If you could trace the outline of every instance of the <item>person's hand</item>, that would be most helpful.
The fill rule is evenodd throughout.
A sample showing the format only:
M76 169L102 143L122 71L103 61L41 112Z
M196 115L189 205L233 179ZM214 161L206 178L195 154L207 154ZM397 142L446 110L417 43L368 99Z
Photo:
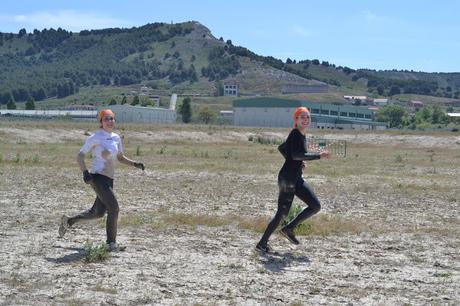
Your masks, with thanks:
M330 152L326 150L327 151L322 151L320 154L320 158L323 159L323 158L328 159L332 156L331 155Z
M134 167L135 167L144 171L145 169L145 167L143 163L141 162L134 162Z
M86 171L83 171L83 179L86 184L89 184L93 179L93 177L91 173L90 174L88 170L84 170Z

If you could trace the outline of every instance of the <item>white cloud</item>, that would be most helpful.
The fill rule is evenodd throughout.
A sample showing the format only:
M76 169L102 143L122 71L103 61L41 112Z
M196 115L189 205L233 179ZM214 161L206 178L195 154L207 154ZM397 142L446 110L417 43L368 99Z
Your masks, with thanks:
M361 16L368 22L385 22L390 21L388 17L382 15L378 15L370 11L366 10L361 12Z
M295 25L291 27L292 32L296 35L298 36L305 37L310 37L312 34L309 30L302 26L299 25Z
M128 27L132 25L127 21L115 18L99 13L68 10L62 10L58 11L43 11L26 14L11 16L2 15L0 19L11 21L9 22L17 23L19 28L25 28L31 31L34 29L53 28L57 29L59 27L72 31L80 31L86 29L98 29L114 27Z

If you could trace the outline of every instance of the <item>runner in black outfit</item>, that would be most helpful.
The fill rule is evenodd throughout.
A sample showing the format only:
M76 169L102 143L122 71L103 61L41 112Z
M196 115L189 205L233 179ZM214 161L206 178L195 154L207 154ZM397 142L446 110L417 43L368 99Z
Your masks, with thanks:
M321 208L320 203L316 196L310 187L302 178L302 171L305 166L304 161L330 157L330 153L327 150L320 153L307 153L306 148L305 134L310 121L310 113L308 109L304 107L298 107L294 114L294 126L287 139L279 148L286 160L278 175L279 196L278 199L278 209L275 215L268 225L261 239L256 246L257 251L268 252L272 251L268 243L269 238L281 222L288 214L295 195L309 206L301 212L287 225L281 229L281 233L291 242L297 245L299 242L294 234L294 228L300 223L318 212Z

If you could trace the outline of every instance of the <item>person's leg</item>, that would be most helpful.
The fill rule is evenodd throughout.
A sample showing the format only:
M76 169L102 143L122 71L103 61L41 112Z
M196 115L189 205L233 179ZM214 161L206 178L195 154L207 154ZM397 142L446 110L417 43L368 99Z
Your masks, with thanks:
M97 218L101 218L105 213L106 209L104 205L99 198L100 197L96 197L96 198L93 205L90 209L79 214L73 217L68 218L68 225L71 226L76 223L80 222L84 220L89 220Z
M282 220L286 217L289 212L294 196L294 188L288 188L280 183L280 188L278 200L278 208L276 213L272 220L269 223L261 239L258 244L258 246L266 246L268 242L269 238L276 229Z
M106 229L107 235L107 242L108 244L116 242L117 228L118 217L119 211L119 206L115 195L113 191L113 180L104 176L99 176L97 183L93 185L98 197L103 204L107 211Z
M61 222L59 228L59 237L63 237L69 227L81 221L85 220L89 220L97 218L101 218L105 213L106 209L105 206L99 198L98 196L97 196L92 207L90 209L72 217L68 217L64 214L61 218ZM94 181L92 185L95 185Z
M309 185L302 179L297 182L295 190L295 195L308 205L308 206L299 213L289 224L284 227L288 230L293 230L298 224L312 216L320 211L321 205L317 197Z

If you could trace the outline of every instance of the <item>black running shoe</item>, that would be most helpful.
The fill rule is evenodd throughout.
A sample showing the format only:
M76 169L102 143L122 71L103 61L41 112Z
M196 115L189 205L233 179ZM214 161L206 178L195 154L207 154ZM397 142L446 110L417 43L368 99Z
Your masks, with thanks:
M116 243L117 242L106 243L108 253L109 252L117 252L124 251L126 250L126 246L121 246Z
M272 248L267 244L263 245L259 243L256 246L256 250L262 253L269 253L273 252Z
M281 234L287 238L290 242L296 245L299 245L300 243L298 239L295 236L292 230L288 228L285 227L280 230Z

